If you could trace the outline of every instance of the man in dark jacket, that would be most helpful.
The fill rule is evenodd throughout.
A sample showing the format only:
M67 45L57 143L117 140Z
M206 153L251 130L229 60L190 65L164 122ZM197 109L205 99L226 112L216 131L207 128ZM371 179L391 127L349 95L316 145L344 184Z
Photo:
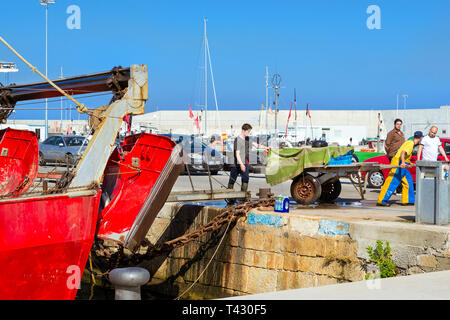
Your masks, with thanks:
M391 163L392 159L396 154L405 141L405 138L403 133L401 130L402 124L402 120L397 118L394 122L394 129L390 131L387 135L385 142L385 150L387 154L387 157Z
M249 138L252 129L251 125L246 123L242 126L242 130L240 135L235 139L234 144L233 152L234 156L234 163L232 167L231 167L229 183L228 184L228 189L233 189L238 175L241 175L242 182L241 187L241 191L247 191L248 187L249 177L249 154L250 148L253 146L257 148L259 147L269 149L268 147L253 142L251 147Z

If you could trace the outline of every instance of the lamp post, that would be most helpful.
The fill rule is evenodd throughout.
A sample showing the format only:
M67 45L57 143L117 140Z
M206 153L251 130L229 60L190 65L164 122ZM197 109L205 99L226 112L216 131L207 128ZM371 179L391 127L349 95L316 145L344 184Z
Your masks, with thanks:
M40 5L45 6L45 10L46 14L45 13L46 18L45 35L45 47L46 45L45 54L45 76L48 77L48 62L47 64L48 58L48 52L47 48L48 42L48 35L47 37L48 29L48 5L51 4L55 4L55 0L40 0ZM48 100L46 97L45 102L45 139L48 138Z

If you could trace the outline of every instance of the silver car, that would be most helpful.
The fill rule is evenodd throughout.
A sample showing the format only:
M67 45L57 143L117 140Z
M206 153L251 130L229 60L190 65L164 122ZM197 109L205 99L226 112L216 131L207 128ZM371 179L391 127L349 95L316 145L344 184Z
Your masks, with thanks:
M47 162L56 163L62 163L68 165L73 165L77 163L87 146L88 142L85 137L76 135L55 135L57 136L52 136L47 139L39 144L39 164L44 166Z

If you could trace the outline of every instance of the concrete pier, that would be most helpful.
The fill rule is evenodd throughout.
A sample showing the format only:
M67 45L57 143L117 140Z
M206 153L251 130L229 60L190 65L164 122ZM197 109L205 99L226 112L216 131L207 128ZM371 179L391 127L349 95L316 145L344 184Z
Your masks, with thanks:
M366 286L365 275L369 258L365 248L370 245L374 248L377 240L389 241L399 277L446 270L450 270L450 226L435 226L410 223L413 211L401 207L387 208L361 207L357 205L343 208L327 207L311 209L295 209L288 213L278 213L265 209L254 209L229 232L214 258L212 256L219 240L208 235L183 247L173 250L169 255L139 264L149 270L153 277L145 289L170 296L176 296L196 280L198 283L183 297L191 299L211 299L274 292L282 292L286 290L326 286L360 282L360 286ZM159 214L147 237L150 242L157 243L171 239L188 231L192 231L209 221L225 209L168 203ZM212 258L211 263L203 276L198 277Z
M225 298L227 300L233 300L237 299L242 300L450 300L450 271L443 271L437 272L382 279L378 279L327 286L289 290L235 297Z

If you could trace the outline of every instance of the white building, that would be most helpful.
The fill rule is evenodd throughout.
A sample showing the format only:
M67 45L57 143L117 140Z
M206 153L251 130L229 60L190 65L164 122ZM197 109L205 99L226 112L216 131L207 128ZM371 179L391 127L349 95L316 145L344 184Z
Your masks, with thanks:
M412 136L415 131L420 130L426 133L433 124L439 127L438 135L442 137L450 136L450 106L443 106L439 108L422 109L390 110L310 110L311 118L307 118L304 111L297 111L297 121L293 111L291 117L287 123L289 110L279 110L277 121L277 130L280 135L284 135L288 124L288 134L297 136L302 140L306 137L317 139L324 137L329 143L336 142L342 145L347 145L352 137L352 144L357 145L362 139L376 138L378 129L380 129L380 139L384 139L386 135L394 126L394 121L397 117L403 120L403 131L407 137ZM208 125L205 131L204 117L198 112L200 129L195 126L194 119L189 118L189 110L165 110L132 117L132 131L136 132L202 134L220 134L235 135L239 134L243 123L250 123L253 127L253 134L275 133L275 116L263 113L257 110L238 110L208 111ZM88 125L86 120L63 121L62 127L57 120L49 120L49 134L65 133L68 127L79 134L88 134ZM8 120L8 124L23 124L43 128L45 120ZM196 118L198 114L194 111Z

